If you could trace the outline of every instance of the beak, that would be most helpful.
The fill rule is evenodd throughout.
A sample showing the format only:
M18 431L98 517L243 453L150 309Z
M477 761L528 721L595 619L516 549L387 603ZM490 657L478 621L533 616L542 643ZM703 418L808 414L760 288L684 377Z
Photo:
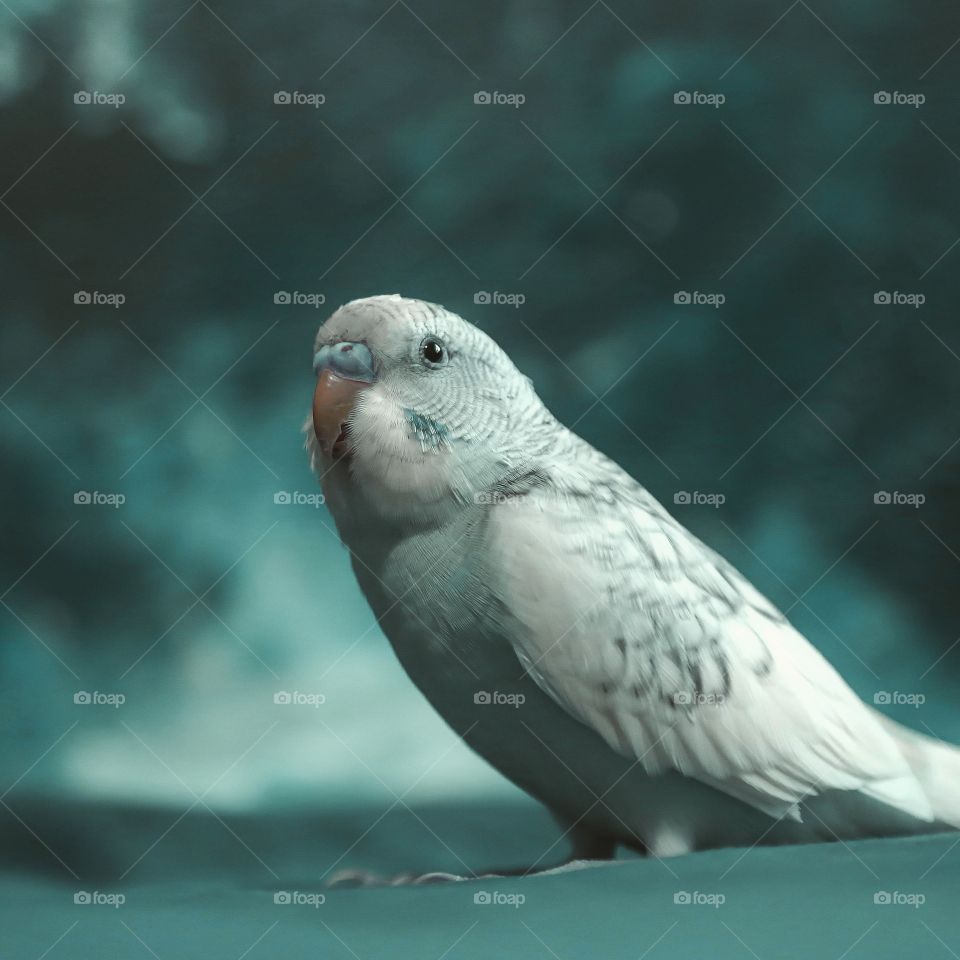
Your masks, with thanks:
M317 374L317 383L314 394L312 412L314 430L322 451L327 457L338 459L347 452L346 442L349 431L349 420L358 396L375 381L372 353L364 343L345 341L322 346L314 358L314 368Z

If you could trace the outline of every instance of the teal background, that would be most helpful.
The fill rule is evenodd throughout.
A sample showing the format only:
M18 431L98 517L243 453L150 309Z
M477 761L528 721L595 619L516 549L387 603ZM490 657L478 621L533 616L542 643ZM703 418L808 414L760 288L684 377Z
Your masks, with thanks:
M444 303L496 337L562 420L621 463L776 602L866 698L905 724L960 743L956 586L960 556L957 284L960 152L960 18L951 4L645 4L548 2L255 4L13 1L0 8L0 253L6 315L0 329L0 441L4 449L0 645L4 883L17 911L8 954L36 958L77 920L50 956L83 956L108 939L117 957L150 955L118 922L124 919L160 955L239 955L275 919L279 925L247 954L397 955L397 928L411 956L484 956L496 947L526 955L658 956L696 949L717 956L837 956L876 922L849 955L960 950L946 891L957 888L954 837L747 853L726 851L677 861L678 881L657 862L501 884L530 892L524 908L477 908L460 888L331 892L321 911L273 908L273 890L319 890L332 865L464 872L535 861L558 837L541 810L460 746L405 679L358 592L325 508L274 502L278 492L316 494L299 434L311 397L311 340L317 326L342 301L391 291ZM673 908L678 889L726 892L723 909ZM73 905L76 890L128 891L123 910ZM876 890L926 894L923 908L873 905ZM319 707L274 704L278 690L324 696ZM277 91L325 95L322 107L274 103ZM477 91L524 95L522 107L473 103ZM678 91L725 95L722 107L674 103ZM675 304L679 291L724 295L721 307ZM924 95L922 107L874 103L877 91ZM723 506L672 504L679 492L723 494ZM875 304L877 292L923 294L923 306ZM125 697L122 707L73 703L81 690ZM922 507L874 503L879 491L924 496ZM74 102L79 91L124 95L121 107ZM124 295L120 308L74 302L78 292ZM74 503L80 491L125 497L122 507ZM324 298L319 308L274 302L280 291ZM523 296L522 306L475 303L480 292Z

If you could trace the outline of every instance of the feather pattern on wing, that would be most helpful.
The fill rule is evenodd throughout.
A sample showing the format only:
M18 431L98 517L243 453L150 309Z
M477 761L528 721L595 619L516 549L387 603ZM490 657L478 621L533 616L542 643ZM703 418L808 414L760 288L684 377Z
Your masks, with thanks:
M830 790L856 790L926 821L933 819L929 801L888 729L786 618L725 561L675 521L654 498L606 458L567 433L575 449L551 460L562 463L546 484L539 484L492 508L488 536L501 596L517 623L511 639L522 664L538 685L621 754L633 758L651 775L673 769L708 784L774 817L800 819L803 799Z

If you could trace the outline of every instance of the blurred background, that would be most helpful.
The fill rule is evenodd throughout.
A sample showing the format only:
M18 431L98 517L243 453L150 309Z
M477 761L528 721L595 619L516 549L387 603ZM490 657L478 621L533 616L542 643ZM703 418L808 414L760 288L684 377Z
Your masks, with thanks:
M789 615L863 696L904 723L959 743L957 585L960 581L960 349L956 279L960 262L960 55L957 11L945 3L810 5L532 1L470 5L430 0L268 4L215 0L7 0L0 10L0 244L6 317L0 328L0 441L4 447L0 662L6 837L55 871L95 869L52 824L72 808L171 811L163 826L191 807L229 818L283 811L383 810L396 805L530 804L454 739L403 675L356 586L302 449L315 328L343 301L389 291L442 303L488 331L511 355L558 417L620 462L705 541L732 560Z

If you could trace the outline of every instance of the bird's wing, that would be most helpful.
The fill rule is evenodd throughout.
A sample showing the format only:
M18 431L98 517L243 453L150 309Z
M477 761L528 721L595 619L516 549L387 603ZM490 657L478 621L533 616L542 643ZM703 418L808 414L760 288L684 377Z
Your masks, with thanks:
M819 652L739 573L674 520L640 486L618 490L616 484L598 484L578 495L545 487L502 502L491 510L488 530L492 564L512 624L509 633L519 659L535 681L569 712L601 735L609 745L653 774L672 769L711 785L773 816L800 819L799 802L829 789L858 790L924 820L932 819L930 804L890 734Z

